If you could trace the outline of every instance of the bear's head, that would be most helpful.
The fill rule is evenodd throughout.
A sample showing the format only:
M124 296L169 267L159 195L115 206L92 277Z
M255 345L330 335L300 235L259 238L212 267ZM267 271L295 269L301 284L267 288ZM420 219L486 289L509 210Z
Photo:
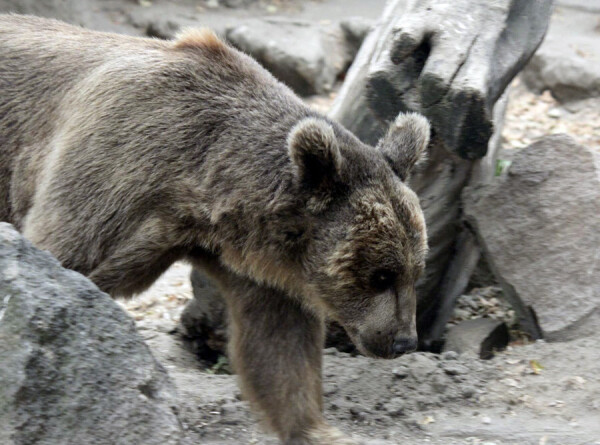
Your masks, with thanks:
M342 128L321 118L306 118L298 123L288 135L288 148L298 186L306 211L303 218L306 223L297 237L305 240L299 252L303 283L303 292L314 306L318 307L344 327L360 351L368 355L389 358L417 348L417 339L415 321L416 304L415 285L425 266L427 239L425 222L417 195L405 184L410 172L424 154L429 141L430 127L425 117L412 113L399 116L375 148L364 145Z

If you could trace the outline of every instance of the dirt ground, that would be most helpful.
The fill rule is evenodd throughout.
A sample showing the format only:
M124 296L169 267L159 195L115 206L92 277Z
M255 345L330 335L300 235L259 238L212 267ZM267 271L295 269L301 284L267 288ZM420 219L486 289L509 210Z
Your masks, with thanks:
M398 359L386 361L353 356L330 349L325 351L324 384L326 418L332 423L372 445L396 444L533 445L600 445L600 374L598 370L600 355L598 338L589 338L566 343L549 344L542 341L520 347L511 347L488 361L447 353L437 355L429 353L414 353ZM210 369L203 368L195 356L186 350L171 321L148 319L139 322L139 330L160 362L167 368L179 391L182 403L181 417L192 443L220 444L276 444L277 440L261 431L259 420L251 414L236 385L234 376L216 374Z
M514 346L487 361L448 353L443 354L417 353L391 361L355 357L332 350L325 350L325 408L328 421L371 444L560 445L600 445L600 338L594 337L570 342L549 344L542 341L522 346ZM176 382L184 406L182 414L191 442L212 444L276 444L277 440L263 432L256 417L251 414L235 383L235 376L215 374L215 368L206 368L186 349L176 330L177 321L187 301L192 298L188 265L177 263L148 291L123 305L137 320L140 331L157 357L166 367ZM506 150L518 149L547 134L565 131L586 146L600 150L600 108L595 100L561 107L549 94L536 95L528 91L516 80L512 86L503 135L503 145ZM309 100L316 107L325 112L334 95Z

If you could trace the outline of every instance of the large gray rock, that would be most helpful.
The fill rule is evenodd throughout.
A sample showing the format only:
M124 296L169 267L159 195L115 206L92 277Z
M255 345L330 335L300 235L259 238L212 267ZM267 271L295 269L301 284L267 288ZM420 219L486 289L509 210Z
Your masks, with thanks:
M538 93L544 90L549 90L558 100L565 102L600 96L600 2L596 2L595 12L581 4L577 9L572 3L570 7L558 7L553 15L546 39L522 73L522 78L527 86Z
M510 337L507 325L501 321L488 318L475 318L477 319L466 320L449 328L446 340L443 349L444 352L453 351L459 354L464 354L483 359L489 359L493 357L495 352L504 350L509 343Z
M0 441L2 445L115 445L181 444L182 432L176 411L176 393L165 370L156 361L136 331L133 320L107 295L98 290L90 281L78 273L64 269L49 253L37 250L7 223L0 223Z
M600 316L600 164L599 155L577 144L568 136L556 135L547 137L516 153L507 174L491 185L469 188L464 191L465 216L476 232L488 263L519 316L521 326L534 337L543 336L550 340L566 340L598 332Z
M226 34L227 39L237 47L252 56L279 79L301 95L321 94L330 91L338 76L347 69L353 59L360 44L357 40L364 37L364 30L357 29L356 24L345 22L343 29L340 25L324 26L308 22L280 18L272 19L252 19L241 25L229 29Z

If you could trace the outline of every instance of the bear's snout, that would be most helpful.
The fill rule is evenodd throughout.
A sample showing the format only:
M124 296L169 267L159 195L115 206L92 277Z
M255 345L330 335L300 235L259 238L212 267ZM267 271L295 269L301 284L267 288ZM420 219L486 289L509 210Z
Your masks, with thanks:
M417 349L418 343L417 337L407 337L405 338L399 338L395 339L392 348L395 356L399 356L409 352L415 351Z
M394 343L392 335L382 336L362 336L361 334L359 344L357 344L358 349L364 354L376 358L384 358L388 359L393 358L395 354L393 347Z
M366 355L378 358L392 359L416 350L418 345L418 340L416 335L403 336L390 334L382 335L378 333L374 335L360 335L357 344L358 349Z

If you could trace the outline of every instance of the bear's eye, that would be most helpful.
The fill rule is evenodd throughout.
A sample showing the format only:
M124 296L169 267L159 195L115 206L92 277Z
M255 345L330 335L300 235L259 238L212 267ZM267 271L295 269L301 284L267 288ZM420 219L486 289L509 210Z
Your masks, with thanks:
M385 269L379 269L374 272L371 277L371 286L375 289L381 291L386 290L394 286L397 280L397 273L391 270Z
M304 234L304 230L299 228L299 229L292 230L285 232L285 235L288 241L295 242L301 239Z

